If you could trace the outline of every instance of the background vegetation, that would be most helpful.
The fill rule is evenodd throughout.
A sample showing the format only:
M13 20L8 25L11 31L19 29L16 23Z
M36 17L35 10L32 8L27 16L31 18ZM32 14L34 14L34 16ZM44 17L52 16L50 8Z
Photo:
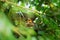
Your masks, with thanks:
M60 0L0 0L0 40L60 40Z

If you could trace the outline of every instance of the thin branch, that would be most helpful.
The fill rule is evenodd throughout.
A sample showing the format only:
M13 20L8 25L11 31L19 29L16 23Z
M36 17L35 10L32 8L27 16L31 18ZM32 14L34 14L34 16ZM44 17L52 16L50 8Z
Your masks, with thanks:
M24 6L18 6L16 3L10 2L6 0L5 2L9 4L11 4L19 8L21 8L29 10L33 13L36 13L38 16L40 13L40 12L36 10L33 10L29 8L25 8Z

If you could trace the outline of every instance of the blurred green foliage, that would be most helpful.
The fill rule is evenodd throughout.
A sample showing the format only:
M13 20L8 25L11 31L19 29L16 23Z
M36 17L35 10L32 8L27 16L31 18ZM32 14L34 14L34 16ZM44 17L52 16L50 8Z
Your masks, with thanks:
M60 40L60 1L58 0L0 0L0 40Z

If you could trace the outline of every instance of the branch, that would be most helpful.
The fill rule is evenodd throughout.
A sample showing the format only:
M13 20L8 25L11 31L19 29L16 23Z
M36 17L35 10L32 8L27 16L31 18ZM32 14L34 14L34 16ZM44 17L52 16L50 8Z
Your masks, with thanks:
M10 2L6 0L5 2L9 4L11 4L19 8L21 8L29 10L33 13L36 13L34 14L39 15L41 13L39 11L30 9L31 8L26 8L23 6L18 6L16 3Z

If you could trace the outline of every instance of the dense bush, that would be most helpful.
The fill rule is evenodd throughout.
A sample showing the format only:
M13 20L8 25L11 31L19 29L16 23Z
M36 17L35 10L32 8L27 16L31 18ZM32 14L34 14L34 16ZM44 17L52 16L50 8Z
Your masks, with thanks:
M60 40L60 1L58 0L0 0L0 40Z

